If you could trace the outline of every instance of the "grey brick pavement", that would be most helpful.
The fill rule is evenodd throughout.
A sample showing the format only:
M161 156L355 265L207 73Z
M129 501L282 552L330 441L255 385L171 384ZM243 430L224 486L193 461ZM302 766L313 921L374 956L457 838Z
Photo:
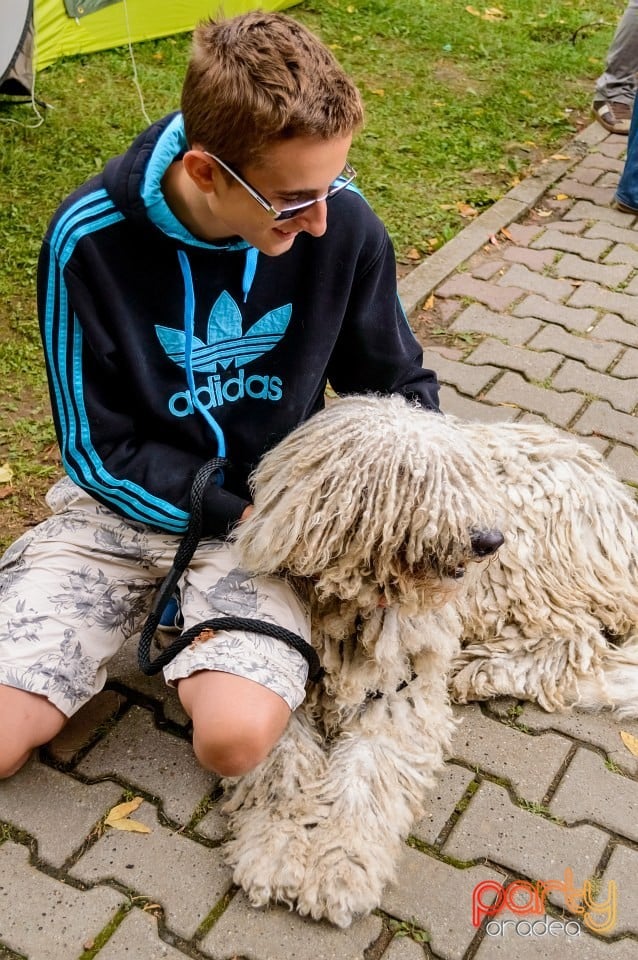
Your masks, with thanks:
M303 919L281 907L256 912L233 886L221 852L227 824L218 806L216 780L198 769L190 750L188 721L173 691L137 672L134 645L127 645L112 664L110 687L14 779L0 784L0 957L34 960L176 960L181 957L215 960L414 960L634 960L638 955L638 832L636 827L638 762L621 740L621 730L638 737L638 721L617 722L604 715L546 714L535 706L506 701L462 708L452 754L403 855L395 883L386 889L380 910L344 931ZM404 304L442 383L442 408L452 414L482 420L547 420L596 444L622 478L638 487L638 219L608 206L626 143L594 124L582 132L567 151L571 159L545 165L400 282ZM619 899L614 930L600 936L564 907L560 891L550 895L546 914L522 917L507 910L474 926L471 908L477 882L490 881L496 890L515 881L560 881L571 868L576 886L596 876L601 897L614 881ZM133 816L151 828L147 835L104 828L103 819L112 805L133 794L145 800ZM434 293L434 303L426 311L421 305ZM428 338L433 325L445 334Z

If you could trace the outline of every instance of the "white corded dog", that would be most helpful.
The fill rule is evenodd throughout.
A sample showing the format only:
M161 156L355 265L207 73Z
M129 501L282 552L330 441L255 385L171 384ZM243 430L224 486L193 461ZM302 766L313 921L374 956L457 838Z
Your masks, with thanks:
M344 926L379 904L384 885L392 879L402 842L423 806L449 747L454 727L447 686L460 702L503 695L535 700L548 710L577 704L590 709L614 708L620 716L638 716L638 509L629 493L590 447L543 426L477 424L431 414L398 398L366 396L339 400L304 424L266 455L255 474L255 512L236 534L245 567L256 573L285 575L305 595L312 609L313 641L326 675L313 687L272 754L254 772L235 782L228 805L234 836L227 848L236 878L256 906L279 900L306 914Z

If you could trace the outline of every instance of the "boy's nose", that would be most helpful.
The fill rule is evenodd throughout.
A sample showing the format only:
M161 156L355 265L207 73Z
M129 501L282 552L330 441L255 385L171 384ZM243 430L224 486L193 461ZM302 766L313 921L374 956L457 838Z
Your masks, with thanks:
M327 226L327 202L324 200L313 204L304 210L297 219L299 223L305 231L316 237L320 237L326 232Z

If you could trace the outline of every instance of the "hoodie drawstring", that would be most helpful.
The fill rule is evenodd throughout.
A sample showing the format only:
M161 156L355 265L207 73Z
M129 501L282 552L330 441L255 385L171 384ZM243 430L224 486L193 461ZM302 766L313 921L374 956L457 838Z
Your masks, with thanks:
M242 285L242 289L244 296L243 302L246 303L255 275L257 266L257 262L259 251L253 247L249 247L246 251L246 255Z

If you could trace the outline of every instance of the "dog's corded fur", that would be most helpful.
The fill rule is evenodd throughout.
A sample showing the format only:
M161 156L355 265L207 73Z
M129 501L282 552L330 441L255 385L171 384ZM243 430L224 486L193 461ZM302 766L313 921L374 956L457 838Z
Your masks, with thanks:
M447 687L462 702L502 695L535 700L548 710L577 704L588 709L612 708L621 716L638 716L638 510L631 496L592 448L544 426L476 424L428 413L398 397L365 397L339 400L292 433L265 457L254 476L254 515L236 533L245 566L256 574L286 576L307 599L312 611L312 639L326 672L322 683L313 687L268 760L236 783L228 804L234 836L227 849L236 877L256 906L280 900L315 918L325 917L341 926L378 905L412 821L423 813L425 796L443 762L454 728ZM477 534L499 528L505 540L497 556L478 562Z

